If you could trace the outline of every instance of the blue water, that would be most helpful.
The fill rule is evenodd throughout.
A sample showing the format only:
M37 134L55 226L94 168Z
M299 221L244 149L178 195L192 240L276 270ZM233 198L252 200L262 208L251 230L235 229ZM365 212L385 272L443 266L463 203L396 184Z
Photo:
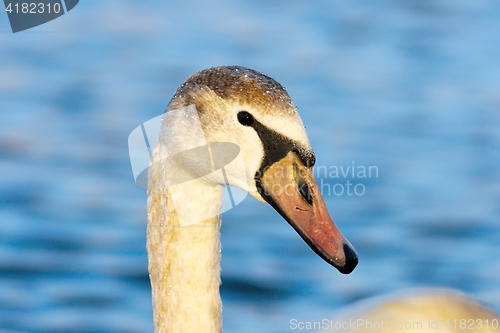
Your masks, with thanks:
M240 205L223 215L222 290L225 332L289 332L289 319L307 321L327 317L353 301L407 287L437 284L462 289L500 311L500 4L486 0L283 1L104 1L82 1L68 15L23 33L11 34L6 15L0 13L0 300L0 333L153 332L145 243L146 191L134 184L128 155L127 138L132 129L161 113L178 85L187 77L202 68L237 63L269 74L287 87L302 116L318 158L318 167L376 166L379 174L370 178L320 176L320 181L332 188L337 184L363 184L364 195L338 195L340 187L325 196L332 216L360 254L360 264L351 275L344 276L318 258L275 211L249 197Z

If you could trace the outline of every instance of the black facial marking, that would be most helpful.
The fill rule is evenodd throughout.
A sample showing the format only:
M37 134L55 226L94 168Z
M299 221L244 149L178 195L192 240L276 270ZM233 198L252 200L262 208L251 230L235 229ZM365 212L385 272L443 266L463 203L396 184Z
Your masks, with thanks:
M254 120L253 116L249 113L245 111L242 111L238 113L237 118L238 116L238 120L242 125L249 126L250 126L254 124Z
M264 158L261 167L262 171L271 166L271 165L285 157L290 151L295 151L305 167L312 167L315 162L315 157L312 151L298 142L290 139L275 131L266 127L258 121L254 119L253 127L257 133L263 144L264 148Z
M256 185L259 192L265 200L269 202L270 197L264 188L261 183L261 178L266 169L270 167L271 165L285 157L289 152L294 151L298 155L305 167L312 167L315 162L315 155L309 148L304 146L298 142L290 139L275 131L265 126L255 119L253 119L255 122L251 125L255 130L262 142L264 147L264 157L261 165L255 176ZM310 195L308 186L301 191L307 195L303 198L309 203L307 193Z

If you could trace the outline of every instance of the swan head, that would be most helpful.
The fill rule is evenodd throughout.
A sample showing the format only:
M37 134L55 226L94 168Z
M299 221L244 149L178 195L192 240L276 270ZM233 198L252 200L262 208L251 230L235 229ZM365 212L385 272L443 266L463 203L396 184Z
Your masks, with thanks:
M223 162L219 171L208 173L198 160L190 158L184 158L177 162L184 173L200 176L205 182L216 184L228 184L245 190L258 200L269 204L282 215L317 254L344 274L350 273L358 263L356 251L340 232L331 218L312 172L315 157L299 114L284 87L270 77L248 68L236 66L226 66L206 69L191 76L178 88L167 108L163 125L169 128L161 130L159 140L167 143L173 153L202 146L211 147L210 156L218 155ZM218 169L212 161L208 168Z

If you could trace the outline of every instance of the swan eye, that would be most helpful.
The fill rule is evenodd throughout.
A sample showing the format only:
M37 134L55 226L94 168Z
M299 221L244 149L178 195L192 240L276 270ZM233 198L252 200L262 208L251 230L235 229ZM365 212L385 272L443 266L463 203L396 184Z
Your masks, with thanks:
M250 126L254 124L254 120L253 116L249 113L245 111L242 111L238 113L237 118L238 116L238 120L242 125L249 126Z

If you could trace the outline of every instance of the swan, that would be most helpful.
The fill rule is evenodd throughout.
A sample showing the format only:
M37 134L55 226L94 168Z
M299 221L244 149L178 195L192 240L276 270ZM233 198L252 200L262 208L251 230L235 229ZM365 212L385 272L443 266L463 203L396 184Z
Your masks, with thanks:
M312 172L315 157L299 114L284 87L270 77L248 68L236 66L224 66L205 69L191 76L178 88L165 111L151 159L148 174L148 215L147 238L148 264L152 289L155 332L210 333L221 332L220 265L219 216L226 184L236 187L247 192L259 201L270 204L298 233L317 254L344 274L350 274L358 262L357 252L338 229L329 214Z
M407 333L434 333L471 332L494 333L500 331L500 316L492 309L476 300L470 296L456 289L440 287L418 287L373 297L363 300L342 309L336 315L324 322L320 322L317 326L325 328L321 333L385 333L399 331Z
M351 273L358 263L357 252L336 227L329 214L312 172L315 156L298 113L286 90L275 80L254 70L237 66L224 66L205 69L191 76L177 89L164 114L157 141L153 150L148 173L148 222L147 233L148 265L151 280L155 331L159 333L220 333L222 329L220 287L220 214L226 185L237 187L249 193L259 201L270 204L298 233L317 254L344 274ZM447 318L482 320L482 331L475 325L475 332L499 332L490 325L499 318L494 312L455 290L431 289L417 289L412 291L373 298L342 310L331 322L340 324L354 318L374 322L419 321L428 326L439 320L439 329L427 326L414 332L466 332L459 327L444 327ZM394 328L334 328L323 332L392 332L398 329ZM485 321L489 319L490 327L486 328ZM404 332L413 332L405 327Z

